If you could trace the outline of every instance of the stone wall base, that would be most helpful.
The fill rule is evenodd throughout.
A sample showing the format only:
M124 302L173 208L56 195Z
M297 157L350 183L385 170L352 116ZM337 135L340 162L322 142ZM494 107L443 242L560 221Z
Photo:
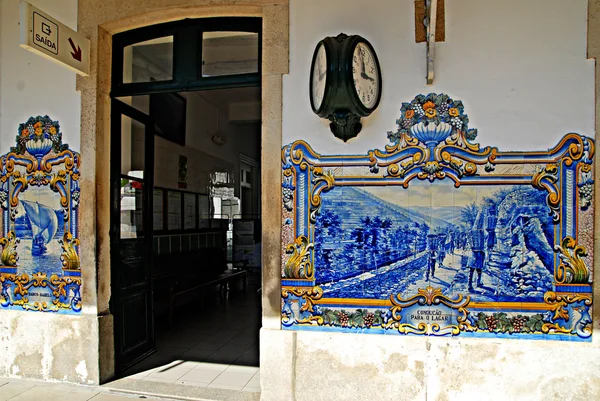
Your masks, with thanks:
M522 400L559 399L582 400L596 399L600 393L600 345L593 343L573 343L561 341L499 340L444 338L424 338L390 335L377 335L275 330L261 329L261 400L311 400L441 400L475 399L496 400Z
M12 311L1 311L0 316L0 376L12 378L19 378L66 381L74 383L93 384L99 384L98 319L96 315L62 315L50 313L39 313Z

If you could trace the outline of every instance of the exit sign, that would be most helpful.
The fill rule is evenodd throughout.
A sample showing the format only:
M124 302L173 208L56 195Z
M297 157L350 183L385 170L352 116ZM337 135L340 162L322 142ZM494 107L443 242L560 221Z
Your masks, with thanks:
M90 41L75 31L25 1L21 1L20 8L20 46L39 55L59 63L83 76L88 76L90 69L89 57Z

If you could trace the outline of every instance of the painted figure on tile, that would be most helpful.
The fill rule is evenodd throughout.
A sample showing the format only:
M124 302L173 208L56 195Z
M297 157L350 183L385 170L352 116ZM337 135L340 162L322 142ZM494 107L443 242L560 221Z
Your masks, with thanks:
M445 259L446 257L447 245L446 240L447 242L447 236L443 234L438 234L437 241L437 246L436 259L438 267L442 267Z
M485 251L481 249L477 249L477 246L474 246L472 259L468 263L469 272L468 287L469 292L474 292L473 281L474 272L477 271L477 278L476 287L480 287L482 284L482 273L484 265L485 255Z
M431 277L435 277L435 271L436 263L438 260L438 252L437 248L438 248L437 242L438 238L435 234L427 234L427 253L428 257L427 268L425 279L427 282Z
M488 237L484 229L485 217L485 209L481 209L478 214L471 230L472 256L468 263L469 270L468 291L474 292L473 281L474 272L477 272L477 278L476 287L480 287L482 284L482 274L486 257L486 246L488 242Z

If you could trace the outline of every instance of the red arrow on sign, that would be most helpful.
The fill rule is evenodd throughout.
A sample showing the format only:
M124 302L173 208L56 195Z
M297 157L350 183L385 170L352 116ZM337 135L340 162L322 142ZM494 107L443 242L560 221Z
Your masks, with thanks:
M72 57L76 60L80 62L81 62L82 54L82 52L79 46L78 45L76 49L74 42L70 37L68 40L73 50L71 53Z

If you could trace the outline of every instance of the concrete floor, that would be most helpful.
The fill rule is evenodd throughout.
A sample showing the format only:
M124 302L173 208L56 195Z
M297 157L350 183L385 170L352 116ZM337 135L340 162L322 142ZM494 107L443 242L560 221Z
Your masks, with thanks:
M110 387L110 385L96 386L75 385L57 382L49 382L15 379L0 379L0 401L126 401L138 399L149 401L197 400L234 401L259 401L260 397L259 393L235 391L215 388L211 389L192 386L180 386L155 382L144 382L137 380L122 379ZM131 383L144 383L144 386L131 386Z
M52 383L37 381L11 379L9 380L0 380L0 401L37 401L41 400L48 401L86 401L90 400L97 401L129 401L142 398L149 401L166 400L170 398L158 398L148 397L141 394L127 394L123 393L119 394L115 393L110 390L97 387L72 385L60 383Z
M194 362L178 360L167 365L159 367L127 377L127 379L131 379L155 382L178 384L190 386L216 388L260 393L260 373L258 367L220 364L203 362Z

